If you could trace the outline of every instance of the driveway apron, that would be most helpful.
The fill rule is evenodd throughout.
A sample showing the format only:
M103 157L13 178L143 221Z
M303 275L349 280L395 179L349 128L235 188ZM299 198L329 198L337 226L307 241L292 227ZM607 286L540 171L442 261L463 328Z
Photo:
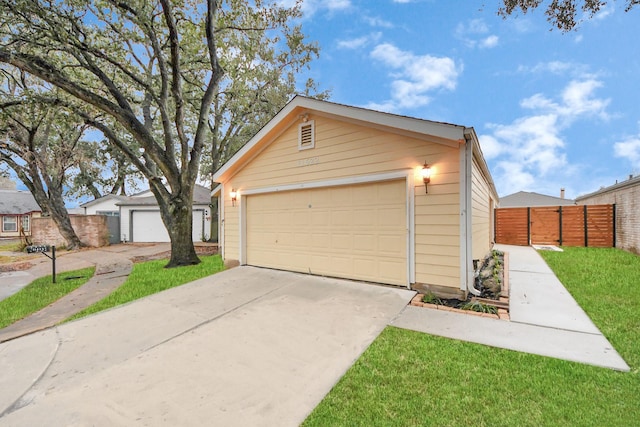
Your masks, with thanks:
M0 365L7 368L0 380L0 424L21 426L44 425L251 425L278 426L299 425L386 325L396 317L415 293L407 290L250 267L238 267L94 316L11 341L0 345Z

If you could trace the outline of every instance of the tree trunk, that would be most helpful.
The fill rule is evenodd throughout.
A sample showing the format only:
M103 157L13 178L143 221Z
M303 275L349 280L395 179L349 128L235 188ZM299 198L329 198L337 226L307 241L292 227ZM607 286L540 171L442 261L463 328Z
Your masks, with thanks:
M84 246L77 235L71 224L70 218L66 209L61 191L52 188L49 193L49 204L51 217L56 224L60 233L66 242L66 248L69 250L74 250Z
M196 253L192 238L192 192L182 189L180 196L171 199L168 204L163 203L159 203L162 219L168 231L171 241L171 256L169 262L164 268L169 268L182 266L195 265L201 262Z
M219 242L219 238L218 231L219 233L218 220L219 222L218 213L218 209L219 197L215 196L211 198L210 211L210 236L209 241L217 243Z

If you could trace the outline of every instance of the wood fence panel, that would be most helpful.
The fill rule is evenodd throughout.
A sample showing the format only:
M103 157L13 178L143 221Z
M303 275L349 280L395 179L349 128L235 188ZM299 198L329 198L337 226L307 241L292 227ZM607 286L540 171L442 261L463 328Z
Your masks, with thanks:
M587 210L587 237L588 241L586 246L593 247L612 247L614 243L613 228L614 217L613 210L613 205L584 205Z
M496 243L501 243L513 245L525 246L529 246L529 237L528 212L527 208L511 208L507 209L495 209L495 239Z
M615 205L583 205L579 206L516 208L501 208L495 210L495 242L506 244L526 246L530 244L549 244L567 246L615 247Z
M562 206L562 245L567 246L584 246L585 244L584 211L583 206Z
M559 211L559 207L536 207L530 209L530 218L531 224L530 231L531 235L530 238L531 244L552 245L558 245L560 241L560 234Z

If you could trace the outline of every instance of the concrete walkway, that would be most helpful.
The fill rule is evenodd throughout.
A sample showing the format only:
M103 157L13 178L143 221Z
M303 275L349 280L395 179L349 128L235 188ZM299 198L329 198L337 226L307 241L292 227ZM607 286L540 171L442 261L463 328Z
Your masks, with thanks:
M477 317L458 313L408 306L394 322L394 326L460 340L599 366L629 372L629 367L560 282L537 252L531 247L496 245L496 249L509 253L510 312L511 321Z
M87 249L65 253L58 257L56 261L56 268L58 272L68 271L95 266L96 271L93 277L84 285L41 310L5 328L0 330L0 343L51 327L66 319L110 294L124 282L131 271L133 258L137 257L154 256L165 252L170 249L168 244L137 245L133 244L122 244L95 249ZM46 262L38 261L34 267L25 271L0 273L0 289L5 298L16 292L37 278L51 274L51 261Z
M298 426L393 318L405 307L416 292L406 290L245 266L231 269L83 319L0 344L0 424L14 426L49 426L90 425L123 426L140 425Z

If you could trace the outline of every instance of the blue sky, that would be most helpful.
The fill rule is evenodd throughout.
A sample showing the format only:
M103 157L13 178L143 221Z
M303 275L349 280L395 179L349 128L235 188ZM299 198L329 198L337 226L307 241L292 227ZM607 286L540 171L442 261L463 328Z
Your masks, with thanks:
M640 6L625 14L623 1L609 6L597 17L583 22L577 31L565 34L551 28L541 10L532 14L515 16L504 20L496 15L500 1L424 0L304 0L302 22L305 35L321 44L321 58L313 62L309 73L323 88L332 90L331 101L426 119L474 127L501 197L522 190L558 196L562 186L568 198L573 198L640 173L640 111L637 107L640 90L640 47L635 27L640 21ZM279 0L283 4L291 4L294 0Z

